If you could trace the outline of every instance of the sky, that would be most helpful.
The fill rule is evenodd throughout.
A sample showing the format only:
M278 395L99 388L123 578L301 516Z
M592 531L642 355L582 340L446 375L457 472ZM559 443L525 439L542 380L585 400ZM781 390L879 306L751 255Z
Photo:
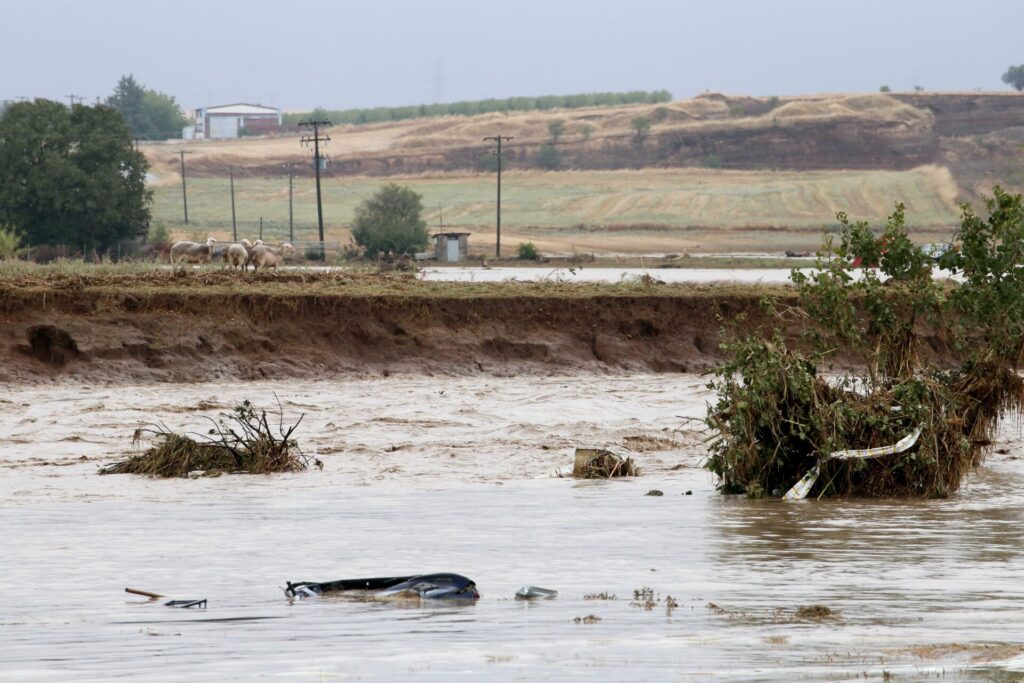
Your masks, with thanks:
M43 97L67 102L69 94L92 100L109 95L121 75L131 73L145 86L175 96L184 109L239 102L261 103L289 110L336 109L580 92L667 89L679 100L707 91L768 96L840 92L875 92L884 84L896 91L920 86L931 91L1007 90L1000 77L1009 65L1024 63L1024 1L1020 0L418 0L273 0L0 0L0 100Z

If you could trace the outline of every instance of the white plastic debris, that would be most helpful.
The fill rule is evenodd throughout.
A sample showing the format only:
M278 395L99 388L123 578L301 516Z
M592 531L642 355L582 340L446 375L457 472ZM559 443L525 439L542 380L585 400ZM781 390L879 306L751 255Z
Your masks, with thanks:
M914 446L921 433L922 429L920 427L893 445L867 449L857 449L838 451L829 454L819 459L812 469L807 473L782 497L786 500L797 500L805 498L815 483L820 473L820 468L823 463L833 459L846 460L871 458L905 452Z
M547 589L530 585L525 585L516 592L515 597L518 600L545 599L554 599L558 594L558 590Z

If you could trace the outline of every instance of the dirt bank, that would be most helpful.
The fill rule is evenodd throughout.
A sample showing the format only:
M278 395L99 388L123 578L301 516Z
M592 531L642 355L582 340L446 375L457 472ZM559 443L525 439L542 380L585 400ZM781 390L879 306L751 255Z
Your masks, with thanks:
M218 272L175 278L163 273L117 279L82 278L0 283L0 313L2 317L0 381L32 383L64 378L92 382L224 380L413 372L445 375L637 370L668 372L701 370L718 359L719 316L729 320L742 312L757 317L757 294L751 289L666 286L485 285L304 276L245 281Z
M742 320L742 328L754 329L763 319L758 301L767 293L791 297L791 292L759 286L711 285L421 282L413 277L325 274L286 274L243 277L224 272L197 272L179 277L166 272L113 276L0 279L0 382L33 383L70 379L87 382L178 382L327 377L341 375L385 375L395 372L443 375L590 372L690 372L703 370L723 358L719 343L723 321ZM932 351L942 353L941 340L933 339Z

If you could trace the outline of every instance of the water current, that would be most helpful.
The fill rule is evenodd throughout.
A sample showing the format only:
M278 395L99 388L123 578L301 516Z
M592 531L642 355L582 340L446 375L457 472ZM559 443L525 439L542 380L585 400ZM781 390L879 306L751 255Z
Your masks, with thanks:
M1020 680L1024 667L1021 615L1024 607L1024 537L1021 533L1024 469L1017 425L1003 426L999 449L954 498L934 501L757 501L716 494L712 476L702 469L706 435L688 418L701 416L709 396L701 376L393 377L337 381L181 385L4 387L0 397L0 510L5 540L0 562L0 678L7 680L367 680L833 680ZM98 476L97 467L130 454L130 433L140 424L161 420L174 429L203 429L202 416L214 416L245 397L271 408L277 395L289 419L305 414L297 435L304 450L323 460L325 469L280 475L157 480L128 475ZM385 603L323 598L289 601L279 588L287 581L328 579L454 571L475 579L483 597L475 604ZM578 444L607 447L637 459L644 475L630 480L583 482L558 477ZM128 585L179 599L207 598L207 610L178 610L123 593ZM525 583L560 591L553 601L519 602L512 596ZM809 605L827 605L833 616L801 619L796 610ZM633 594L651 588L650 602Z

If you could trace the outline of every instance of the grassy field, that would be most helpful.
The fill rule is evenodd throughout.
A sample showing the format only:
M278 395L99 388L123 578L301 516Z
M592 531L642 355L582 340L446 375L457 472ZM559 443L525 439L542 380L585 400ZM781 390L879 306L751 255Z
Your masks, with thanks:
M884 218L897 200L906 203L910 223L923 241L949 236L957 217L955 183L946 169L928 166L906 171L829 171L805 172L721 171L698 169L647 169L639 171L510 172L503 177L503 240L508 249L528 239L547 251L574 251L643 253L665 251L776 251L789 248L805 250L818 246L821 228L833 224L835 211L876 222ZM393 177L422 194L431 231L439 226L439 209L445 228L471 231L474 251L493 251L495 180L488 174ZM229 181L225 178L189 179L189 226L183 224L180 186L169 181L155 185L154 220L169 227L177 236L199 237L211 234L223 240L231 237ZM288 180L240 175L235 181L239 237L255 235L262 215L265 239L288 240ZM325 225L328 240L345 242L356 205L388 179L348 177L323 179ZM295 241L316 239L315 190L311 179L296 179L294 203Z

